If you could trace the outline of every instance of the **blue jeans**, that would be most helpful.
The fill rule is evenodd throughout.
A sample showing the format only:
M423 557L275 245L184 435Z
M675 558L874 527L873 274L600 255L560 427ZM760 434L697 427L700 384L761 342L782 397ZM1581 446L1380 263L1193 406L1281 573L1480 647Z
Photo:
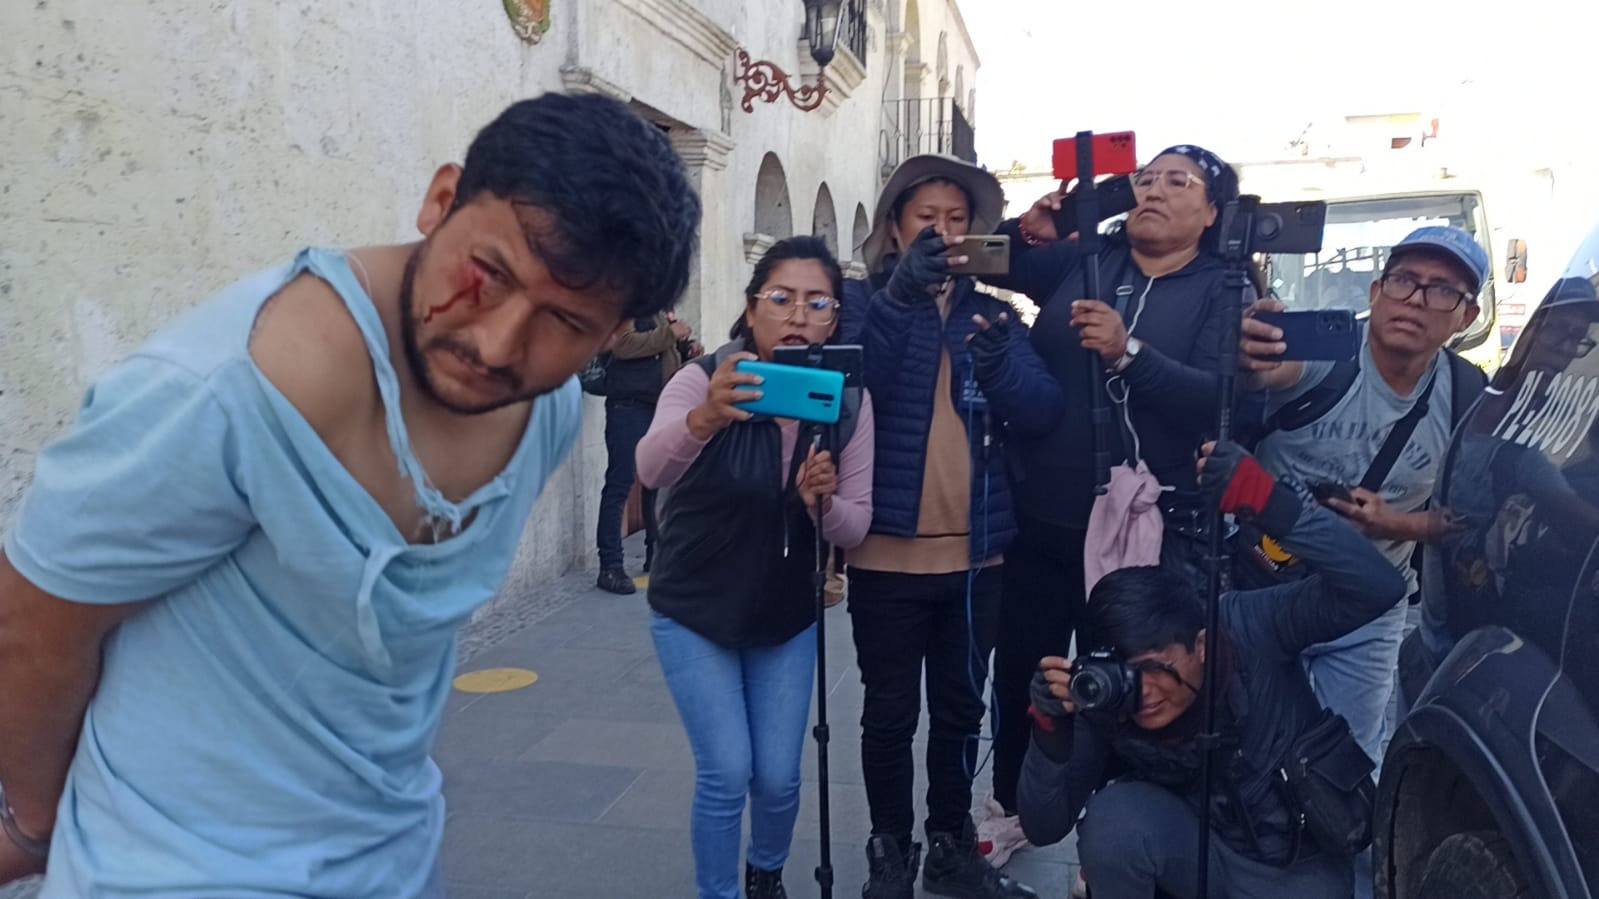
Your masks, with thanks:
M748 798L751 836L747 862L755 868L774 872L786 864L800 801L802 755L809 716L816 657L816 631L814 625L782 645L739 650L720 647L661 614L652 613L652 633L662 668L695 755L697 773L691 827L699 899L739 899L741 829Z
M1388 717L1390 700L1395 690L1399 661L1399 651L1405 631L1408 603L1400 602L1375 620L1335 641L1313 647L1304 653L1302 660L1319 700L1324 706L1347 719L1356 740L1372 759L1380 765L1388 736ZM1372 887L1371 853L1369 849L1355 858L1356 899L1370 899Z
M601 493L596 535L596 546L601 569L618 569L623 567L622 529L625 506L636 477L636 447L647 432L654 416L655 404L624 400L607 399L604 435L607 449L607 466ZM645 491L643 496L647 547L653 549L655 538L654 491Z

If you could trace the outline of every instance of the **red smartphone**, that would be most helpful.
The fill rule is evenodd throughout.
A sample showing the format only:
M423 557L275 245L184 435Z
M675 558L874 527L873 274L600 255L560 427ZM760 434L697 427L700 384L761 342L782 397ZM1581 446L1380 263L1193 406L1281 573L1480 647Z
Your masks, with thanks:
M1134 131L1093 135L1094 176L1130 174L1138 170ZM1053 176L1063 182L1078 178L1077 138L1056 139L1053 145Z

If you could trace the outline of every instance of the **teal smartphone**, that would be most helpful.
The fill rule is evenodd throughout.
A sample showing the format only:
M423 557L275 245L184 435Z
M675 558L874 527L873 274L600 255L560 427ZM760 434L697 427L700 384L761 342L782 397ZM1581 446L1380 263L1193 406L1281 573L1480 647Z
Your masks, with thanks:
M814 368L746 360L738 363L735 370L763 378L763 384L758 388L763 394L762 399L738 404L756 414L827 424L837 424L841 413L845 376L843 372Z

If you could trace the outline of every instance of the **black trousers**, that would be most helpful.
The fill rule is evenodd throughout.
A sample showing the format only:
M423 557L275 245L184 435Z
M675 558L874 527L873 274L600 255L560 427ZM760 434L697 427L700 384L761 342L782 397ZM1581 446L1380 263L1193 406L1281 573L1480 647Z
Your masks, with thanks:
M1083 548L1086 531L1054 527L1024 520L1018 537L1006 551L998 639L994 657L995 731L993 787L995 798L1009 814L1015 814L1018 781L1030 738L1030 725L1026 715L1029 704L1029 686L1042 658L1052 655L1069 657L1072 637L1085 605Z
M607 466L601 494L596 536L596 543L601 569L623 568L622 530L624 513L628 495L636 478L636 448L651 424L656 409L653 403L608 398L606 402L605 439L607 450ZM647 547L653 548L657 529L655 518L655 490L644 491L643 501Z
M912 747L922 709L921 684L925 673L930 727L926 756L928 818L925 823L926 833L960 833L969 817L982 718L986 709L982 691L987 672L987 659L994 645L999 608L1001 572L997 566L983 570L970 580L966 572L943 575L912 575L851 569L849 607L864 690L862 758L873 833L907 839L914 827L913 795L915 775Z

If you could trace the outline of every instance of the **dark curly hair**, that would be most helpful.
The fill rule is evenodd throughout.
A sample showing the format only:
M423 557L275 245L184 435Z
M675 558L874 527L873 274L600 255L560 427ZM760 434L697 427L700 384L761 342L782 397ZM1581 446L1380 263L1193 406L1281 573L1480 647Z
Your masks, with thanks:
M624 294L624 318L649 318L674 306L687 286L698 240L702 205L665 133L613 99L597 95L548 94L512 104L476 136L467 152L455 200L457 209L485 192L515 204L537 207L552 217L554 226L527 232L528 243L560 284L576 291L600 285Z
M752 277L745 290L746 310L753 308L757 301L756 295L770 278L774 269L783 262L794 260L813 260L819 263L828 277L834 297L839 303L843 302L844 278L840 264L823 239L815 236L804 235L787 238L774 243L755 265ZM729 338L736 340L750 336L745 316L741 314L730 329Z

